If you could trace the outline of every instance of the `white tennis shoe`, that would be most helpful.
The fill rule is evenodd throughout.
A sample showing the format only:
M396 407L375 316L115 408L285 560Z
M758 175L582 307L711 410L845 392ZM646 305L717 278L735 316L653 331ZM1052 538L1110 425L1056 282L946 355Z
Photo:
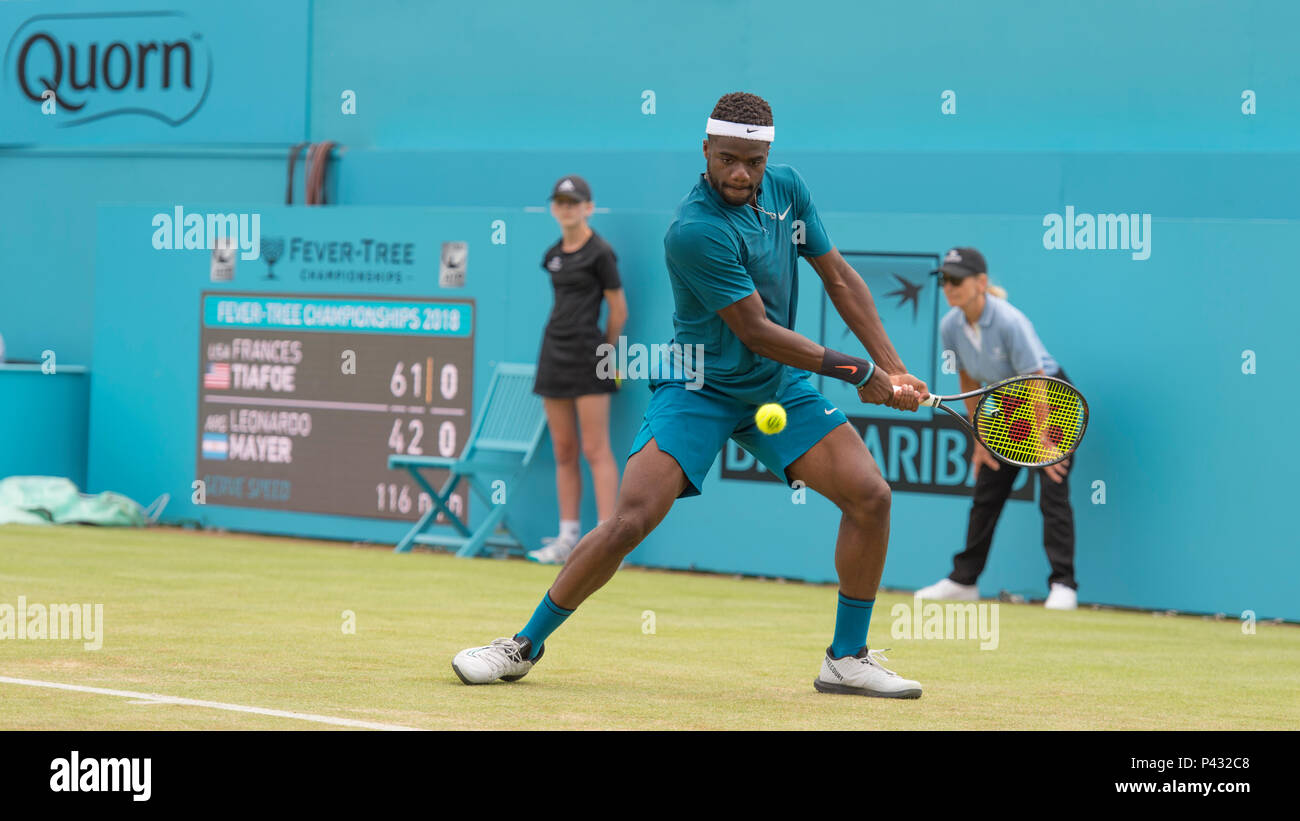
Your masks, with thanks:
M947 577L929 586L916 591L914 596L921 599L940 600L976 601L980 598L977 585L963 585L955 582Z
M576 545L576 542L562 536L542 538L543 547L527 553L527 558L531 561L546 564L564 564Z
M488 645L463 650L456 654L452 662L453 670L463 683L468 685L489 683L499 679L510 683L523 678L544 655L545 647L533 660L528 658L532 650L531 643L527 638L517 636L510 638L498 638Z
M878 660L888 660L880 650L870 650L864 647L857 655L833 658L829 647L818 677L814 682L815 690L825 693L848 694L887 698L913 699L921 697L922 689L918 682L906 679L883 667Z
M1077 609L1078 604L1076 591L1068 586L1060 583L1053 583L1044 605L1045 609L1064 610L1073 610Z

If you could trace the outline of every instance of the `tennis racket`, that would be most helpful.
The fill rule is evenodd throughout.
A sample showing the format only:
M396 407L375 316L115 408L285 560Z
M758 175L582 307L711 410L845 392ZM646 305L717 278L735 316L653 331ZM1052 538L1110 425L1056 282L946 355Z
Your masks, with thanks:
M1089 414L1087 402L1078 390L1060 378L1041 376L1019 376L973 391L951 396L928 396L920 405L941 408L958 419L984 447L1000 461L1013 466L1041 468L1064 460L1075 451L1085 432ZM948 406L978 396L972 423L963 412Z

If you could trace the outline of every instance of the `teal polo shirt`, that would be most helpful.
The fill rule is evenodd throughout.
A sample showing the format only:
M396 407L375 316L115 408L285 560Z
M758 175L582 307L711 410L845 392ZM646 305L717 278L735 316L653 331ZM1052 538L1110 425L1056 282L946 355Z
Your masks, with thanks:
M958 367L980 383L989 384L1016 376L1033 373L1040 369L1048 376L1058 376L1060 367L1041 342L1032 324L1022 312L1005 300L986 293L984 309L976 323L977 334L969 327L962 309L954 307L941 319L940 330L944 349L955 352Z
M664 239L665 257L675 302L673 342L682 345L703 345L703 384L739 400L757 404L775 398L785 381L808 374L753 353L741 343L717 312L757 290L770 321L793 330L797 305L797 269L799 256L817 257L829 252L833 247L801 176L789 165L768 165L754 199L764 214L749 205L729 206L702 175L679 205ZM802 244L795 244L796 220L802 225Z

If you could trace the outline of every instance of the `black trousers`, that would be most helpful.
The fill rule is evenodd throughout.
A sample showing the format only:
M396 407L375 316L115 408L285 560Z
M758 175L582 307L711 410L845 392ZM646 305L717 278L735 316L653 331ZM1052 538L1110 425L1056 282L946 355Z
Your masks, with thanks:
M995 528L1012 487L1022 468L1002 464L997 471L982 465L976 478L972 507L970 511L965 549L954 557L954 569L948 578L959 584L974 585L985 567ZM1075 540L1073 514L1069 499L1069 474L1072 470L1074 460L1072 455L1065 479L1057 484L1040 469L1031 469L1038 476L1040 509L1043 516L1043 541L1050 566L1049 584L1058 583L1077 589L1074 573ZM1064 370L1057 376L1066 380Z

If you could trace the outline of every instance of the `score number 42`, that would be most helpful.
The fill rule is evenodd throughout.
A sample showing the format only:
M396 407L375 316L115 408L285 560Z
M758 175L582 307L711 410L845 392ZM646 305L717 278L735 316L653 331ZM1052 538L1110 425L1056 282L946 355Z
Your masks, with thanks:
M396 453L411 455L424 455L424 450L421 443L424 435L423 421L419 419L408 419L404 433L402 418L394 419L388 440L388 447ZM448 419L439 424L437 440L438 455L444 457L455 456L457 449L457 433L454 423Z

